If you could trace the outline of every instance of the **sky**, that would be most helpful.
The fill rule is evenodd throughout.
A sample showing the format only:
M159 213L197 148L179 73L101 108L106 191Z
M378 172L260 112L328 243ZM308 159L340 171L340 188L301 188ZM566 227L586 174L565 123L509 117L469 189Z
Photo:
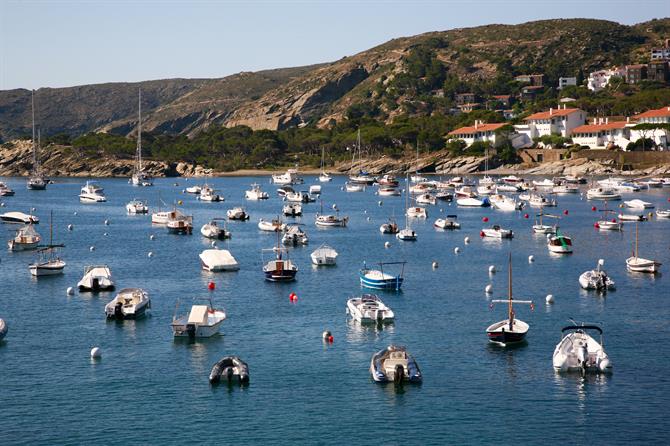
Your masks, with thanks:
M114 1L74 0L0 0L0 89L58 87L108 82L126 82L171 78L206 78L221 77L239 72L304 65L338 60L394 38L427 32L497 23L515 24L540 19L582 17L605 19L630 24L670 16L670 0L491 0L477 1L455 0L275 0L180 0L118 0Z

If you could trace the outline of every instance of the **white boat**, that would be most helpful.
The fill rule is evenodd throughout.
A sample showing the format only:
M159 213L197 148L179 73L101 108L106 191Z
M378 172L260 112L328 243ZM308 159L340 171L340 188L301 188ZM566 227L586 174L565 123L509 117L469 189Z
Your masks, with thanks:
M409 228L406 228L402 229L396 233L396 238L402 241L416 241L417 239L417 234L413 229Z
M180 213L173 218L168 219L166 224L167 232L173 234L192 234L193 226L193 216L188 216Z
M547 247L550 252L558 254L568 254L573 252L572 245L572 239L565 235L560 233L557 227L556 233L552 235L548 235L547 240Z
M380 225L379 229L382 234L396 234L399 232L399 228L397 224L394 219L390 218L388 222L381 225Z
M301 184L305 181L299 177L297 169L289 169L283 174L272 174L272 181L274 184L285 185L297 184Z
M239 264L229 251L224 249L208 249L201 252L199 255L201 261L202 269L212 272L227 271L235 271L239 270Z
M11 196L15 195L15 193L13 189L12 189L3 182L0 181L0 196Z
M413 185L409 187L409 192L414 195L417 195L426 193L435 189L434 185L431 183L419 183Z
M660 269L661 263L653 260L642 258L638 256L638 229L640 225L636 224L636 232L634 250L634 255L626 259L626 265L628 270L632 272L638 272L656 274Z
M38 150L41 144L40 143L41 138L39 133L36 141L35 134L35 117L34 94L34 90L32 90L31 100L32 108L32 146L33 164L27 184L27 188L30 190L45 190L48 183L48 180L44 178L42 173L38 155Z
M32 224L28 224L18 229L14 237L8 241L9 250L14 251L20 251L36 249L41 241L41 237Z
M500 194L495 194L488 197L492 208L504 211L510 211L519 210L523 208L524 202L516 200L508 196Z
M619 213L617 217L619 221L646 221L647 219L646 215L640 214L627 214Z
M390 345L390 346L374 354L371 359L370 368L371 375L374 381L382 383L392 382L396 385L400 385L404 382L415 383L422 383L422 375L417 363L413 356L411 356L403 346Z
M488 197L479 198L469 197L463 198L457 198L456 202L458 206L467 207L486 207L490 206L490 201Z
M278 195L278 196L282 197L282 198L286 196L286 194L295 192L294 188L289 185L284 185L276 190Z
M309 194L302 191L295 191L293 192L288 192L284 197L285 201L296 203L307 203L315 201Z
M147 201L135 198L126 204L126 210L128 214L146 214L149 210Z
M1 317L0 319L0 341L2 341L4 339L8 332L8 328L6 323Z
M536 220L534 225L532 227L533 233L544 234L556 234L556 225L547 225L543 223L543 217L546 216L552 218L558 218L560 217L549 214L545 214L541 209L540 213L536 214L536 217L539 217L539 220Z
M639 199L635 199L633 200L623 201L626 206L626 207L639 209L648 209L653 208L655 207L653 203L647 202Z
M512 230L502 228L498 225L494 225L489 228L483 228L480 234L482 237L503 238L513 238L514 234Z
M399 183L399 182L395 176L391 174L386 174L377 180L377 184L381 187L387 187L394 188L398 187Z
M524 190L520 185L512 184L500 184L496 186L496 191L497 193L504 192L514 192L512 193L520 192Z
M523 181L524 180L514 175L507 175L509 176L502 177L501 180L505 183L509 183L513 184L522 183Z
M582 177L578 177L571 175L567 175L563 177L562 176L562 180L569 184L586 184L587 180L586 179Z
M552 199L551 200L542 195L535 194L531 194L528 200L529 205L533 207L556 207L557 205L556 200Z
M641 182L642 184L646 185L648 189L655 188L659 188L663 187L664 184L661 178L651 178L651 179L645 180Z
M141 116L141 88L138 95L138 126L137 130L138 132L136 152L136 161L131 178L129 181L132 185L146 187L153 186L153 181L150 175L144 171L142 160L142 146L141 144L142 140L141 125L142 121Z
M347 312L353 319L363 323L386 323L393 322L394 318L394 314L392 310L384 304L382 300L375 294L364 294L359 297L351 298L347 301Z
M562 338L555 348L553 355L552 361L554 369L558 372L605 373L611 372L612 365L603 347L603 331L598 325L578 325L576 324L562 328ZM597 342L594 338L587 334L587 330L594 330L600 334L600 342Z
M124 288L105 306L105 313L107 318L119 320L130 319L138 319L146 315L146 310L151 307L151 303L149 295L145 290L138 288Z
M274 232L283 232L286 228L286 224L282 222L282 221L278 219L266 220L262 218L258 222L258 227L261 231Z
M246 211L245 208L241 207L234 207L234 208L227 210L226 214L228 219L231 220L238 220L242 221L247 220L251 217L249 215Z
M611 231L621 231L623 228L623 224L619 221L614 218L610 219L607 216L610 214L614 214L614 211L607 209L607 202L605 202L605 208L601 210L603 213L601 219L596 222L594 226L598 229L602 230Z
M113 290L115 286L110 269L107 265L90 265L85 268L83 277L78 283L78 287L79 291L108 291Z
M219 202L224 201L224 197L216 192L214 189L207 184L205 184L202 188L200 193L198 197L199 200L209 202Z
M598 181L599 186L610 188L618 192L627 193L634 192L638 192L642 189L638 185L626 181L622 178L612 178Z
M394 187L380 187L378 191L378 195L381 196L400 196L402 192L398 189Z
M392 290L399 291L404 281L404 269L406 262L379 262L379 269L372 269L367 267L365 263L359 273L359 279L362 286L367 288ZM384 265L402 265L400 273L395 275L384 272Z
M486 185L481 185L477 186L476 191L477 194L481 196L482 195L491 195L495 193L497 188L496 188L495 184L490 184Z
M444 201L453 201L454 195L454 194L447 191L443 189L438 189L436 193L435 194L436 199Z
M365 184L364 182L358 183L350 182L346 182L345 184L345 188L346 192L361 192L365 191Z
M106 198L102 190L96 183L91 181L87 181L85 185L81 189L79 197L81 202L85 203L89 203L106 202Z
M289 203L285 205L284 205L282 209L282 212L284 216L294 217L301 216L302 214L302 208L301 204L297 203Z
M441 229L460 229L462 225L456 221L457 215L447 215L446 218L440 218L436 219L434 223L434 227Z
M656 214L658 218L670 218L670 209L664 210L659 209L659 210L656 211Z
M213 336L219 334L220 328L223 322L226 318L225 310L213 308L211 301L206 305L192 305L188 313L189 314L177 315L178 307L175 311L171 325L174 337L204 338Z
M322 182L328 182L332 181L332 176L326 172L322 172L319 176L319 181Z
M418 206L413 206L415 207L409 207L406 212L406 216L412 218L427 218L428 216L426 209L422 207Z
M309 190L309 194L312 195L320 195L321 193L321 185L310 185Z
M568 184L562 184L556 186L552 188L552 193L556 194L560 194L579 193L580 189L576 186Z
M203 236L207 238L214 239L218 239L223 240L231 237L231 232L225 228L225 220L222 218L214 218L207 223L201 227L200 231ZM219 222L224 222L224 225L220 225Z
M51 212L50 223L50 243L45 247L39 250L40 258L38 261L29 265L29 270L32 275L38 277L62 274L66 264L57 254L57 248L65 246L61 244L57 245L53 244L53 216Z
M197 195L201 193L202 189L203 188L199 185L195 185L188 187L185 189L186 193L193 194Z
M324 244L311 253L310 257L313 264L318 266L327 265L335 265L338 255L337 251L329 246Z
M183 215L175 206L172 211L160 211L152 213L151 220L152 218L152 224L161 225L167 225L168 221L169 221Z
M607 274L603 268L604 264L604 260L599 258L596 269L587 271L581 274L578 280L581 287L588 290L595 290L601 292L611 291L615 289L615 283Z
M415 198L415 201L420 204L425 204L436 205L437 201L436 197L428 193L424 193L426 194L422 194Z
M11 211L1 214L0 215L0 219L4 223L29 224L39 224L39 217L31 215L16 211Z
M307 245L309 240L307 234L303 231L299 225L287 225L286 229L282 237L282 243L285 245Z
M588 190L586 195L589 200L621 200L621 195L612 189L608 188L599 187L597 188L592 188Z
M336 211L336 215L328 214L323 214L323 202L321 202L321 208L320 212L316 214L315 225L322 227L346 227L349 219L347 216L343 217L339 217L339 211ZM334 204L332 208L336 208Z
M532 183L535 187L548 188L553 188L555 185L554 181L549 179L545 179L538 181L533 179Z
M250 190L245 191L245 199L252 200L260 200L269 199L269 196L267 192L261 190L260 185L256 183L253 183ZM289 182L285 184L290 184ZM285 183L280 183L283 184Z
M456 198L475 198L477 197L477 193L473 190L471 186L462 186L455 190L455 194Z

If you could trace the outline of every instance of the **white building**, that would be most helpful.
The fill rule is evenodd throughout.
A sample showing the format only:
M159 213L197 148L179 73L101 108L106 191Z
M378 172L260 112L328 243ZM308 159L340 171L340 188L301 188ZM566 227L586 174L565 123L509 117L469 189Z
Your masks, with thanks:
M547 135L557 134L563 137L570 137L574 128L584 125L586 118L586 112L576 108L567 108L564 104L563 108L555 109L551 108L547 111L533 114L524 119L526 124L514 125L516 132L524 136L524 144L528 146L532 145L533 139Z
M609 122L609 118L600 118L593 124L584 125L574 128L572 132L572 139L573 143L584 146L588 146L591 149L604 149L609 148L613 145L625 149L631 141L630 136L631 132L628 121L619 121Z
M625 74L624 70L618 68L614 68L609 70L601 70L590 73L587 82L587 88L592 91L599 91L603 89L607 86L609 82L612 77L619 77L623 78Z
M464 141L469 148L475 141L490 142L492 146L496 146L496 130L507 124L505 123L497 123L485 124L481 121L475 121L473 126L462 127L448 133L448 139L456 139Z
M576 77L560 77L558 83L558 87L556 87L560 90L568 86L575 86L577 85L577 81Z
M659 109L651 110L635 116L633 117L637 122L629 124L629 127L633 127L638 124L670 124L670 105ZM635 130L631 128L631 141L636 141L641 138L648 138L653 139L657 146L662 147L664 150L668 150L668 144L670 140L670 131L663 129L641 130Z
M664 48L655 48L651 50L651 60L659 60L670 59L670 48L666 47Z

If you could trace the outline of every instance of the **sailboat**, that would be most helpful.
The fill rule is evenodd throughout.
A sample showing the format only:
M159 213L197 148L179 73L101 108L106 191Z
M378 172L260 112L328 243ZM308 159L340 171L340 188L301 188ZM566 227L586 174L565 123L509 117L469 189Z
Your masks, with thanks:
M39 250L41 257L39 261L29 265L29 269L31 274L35 277L61 274L66 264L60 257L56 255L56 249L65 246L61 244L57 245L53 244L53 212L51 212L50 223L50 240L49 245Z
M349 175L349 184L373 185L375 178L371 177L367 171L360 169L358 173L356 174L353 173ZM356 152L358 152L359 160L362 158L361 151L361 142L360 129L358 129L357 138L357 146L354 150L352 161L352 166L351 168L353 172L355 164Z
M645 259L638 256L638 239L639 225L640 224L636 223L635 246L634 252L632 256L626 259L626 265L628 270L632 272L637 272L650 273L654 274L658 272L662 264L654 260Z
M603 213L601 220L598 220L594 225L595 228L602 230L621 231L623 228L623 224L614 218L608 221L608 214L615 214L614 211L607 208L607 200L604 203L604 209L600 209Z
M263 269L264 276L267 281L278 282L294 281L299 268L288 258L288 249L280 247L280 239L279 232L277 232L277 246L269 249L263 249L262 252L272 252L276 258L264 264Z
M489 166L488 163L489 159L488 152L488 147L487 145L485 152L485 160L484 175L479 181L479 185L482 186L490 186L494 184L495 182L488 174L488 170Z
M553 253L560 254L569 254L573 252L572 247L572 239L568 236L564 234L559 231L558 226L556 226L555 234L547 236L547 246L549 251Z
M504 346L511 343L516 343L524 341L526 335L529 329L529 325L525 322L515 318L515 313L513 309L513 304L530 304L533 310L533 302L530 300L515 300L512 296L512 273L511 252L508 261L508 298L492 300L491 303L508 303L508 318L490 325L486 330L489 341Z
M34 89L32 92L32 137L33 159L33 167L27 183L27 188L30 190L46 190L47 181L42 174L38 156L39 142L36 146L35 129L35 118L34 95Z
M328 174L325 170L325 150L322 146L321 170L321 172L319 176L319 181L322 182L328 182L332 181L332 178L330 174Z
M427 181L427 178L424 177L419 174L419 146L418 141L417 139L416 150L416 160L417 164L416 167L415 174L411 176L410 180L414 183L419 183Z
M556 234L556 226L549 225L543 224L543 217L545 216L553 218L558 218L557 216L549 214L544 214L542 207L536 217L539 217L539 223L537 219L532 227L534 233L545 234Z
M405 219L406 221L405 228L399 231L396 236L399 240L406 241L417 241L417 235L415 231L411 229L409 222L409 212L405 212ZM406 177L406 188L405 192L406 200L406 208L409 209L408 205L409 201L409 181Z
M153 186L153 180L148 174L144 172L142 162L141 131L141 88L138 95L138 133L135 165L132 176L129 182L135 186Z

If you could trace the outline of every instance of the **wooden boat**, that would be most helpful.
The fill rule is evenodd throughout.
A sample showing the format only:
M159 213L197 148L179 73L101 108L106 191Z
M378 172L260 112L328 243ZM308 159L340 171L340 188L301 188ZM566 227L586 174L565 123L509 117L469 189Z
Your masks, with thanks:
M632 256L626 259L626 265L628 270L632 272L638 272L656 274L660 269L661 263L653 260L642 258L638 256L638 238L639 226L636 222L635 244L634 251Z

